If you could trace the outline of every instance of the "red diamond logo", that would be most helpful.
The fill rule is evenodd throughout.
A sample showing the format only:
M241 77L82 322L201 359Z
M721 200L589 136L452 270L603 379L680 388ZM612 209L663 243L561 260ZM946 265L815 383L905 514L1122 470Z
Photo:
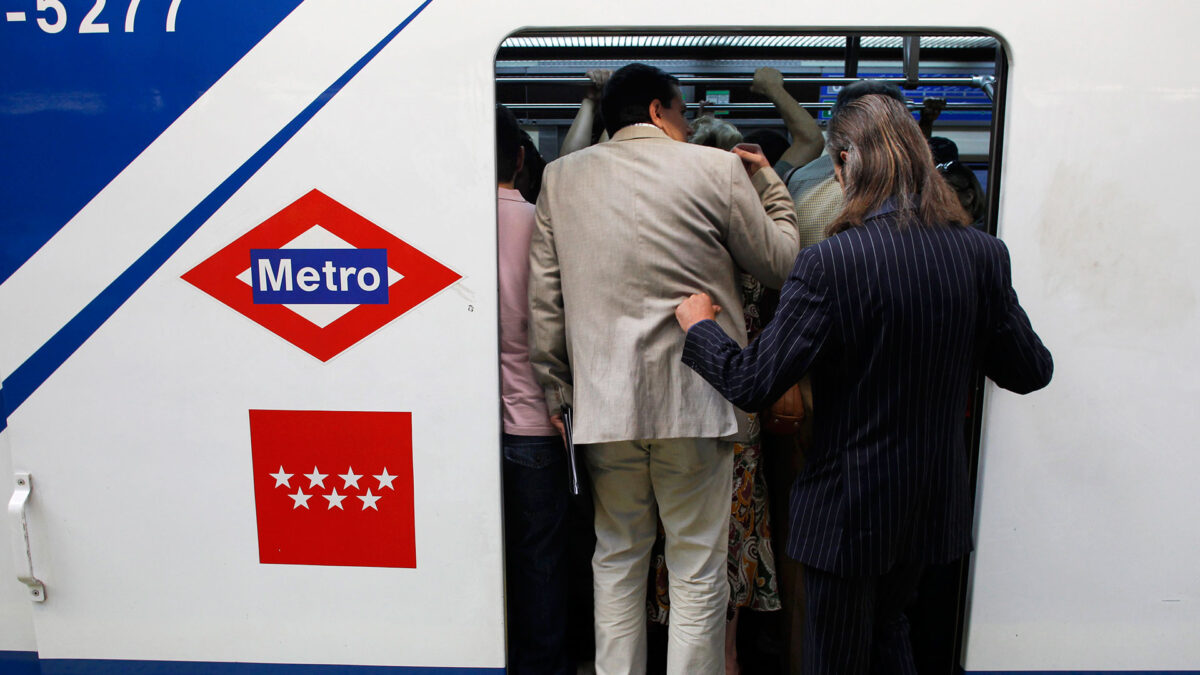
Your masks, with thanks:
M327 361L461 278L458 274L318 190L314 189L183 275L183 279L320 360ZM255 302L255 271L251 252L294 250L311 254L312 250L325 251L337 249L383 249L386 253L386 282L376 275L373 282L387 284L387 304L338 304L326 299L317 304ZM297 275L297 282L301 287L321 285L327 278L331 292L338 290L338 276L331 269L327 277L321 277L318 269L311 278ZM353 266L341 270L340 281L342 288L354 281ZM263 273L262 279L282 284L282 267L274 277ZM271 272L270 261L260 261Z

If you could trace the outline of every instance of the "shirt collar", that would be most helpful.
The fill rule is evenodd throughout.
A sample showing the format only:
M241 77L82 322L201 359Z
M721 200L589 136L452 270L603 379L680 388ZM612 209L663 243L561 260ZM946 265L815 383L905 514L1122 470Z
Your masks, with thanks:
M646 123L635 123L624 127L616 132L612 137L612 141L621 141L642 138L660 138L669 139L665 132L652 124Z
M518 189L510 188L498 187L498 197L505 200L519 202L526 202Z
M864 218L864 220L872 219L887 215L896 211L900 210L894 197L888 197L881 205L867 214ZM914 203L919 203L915 199Z

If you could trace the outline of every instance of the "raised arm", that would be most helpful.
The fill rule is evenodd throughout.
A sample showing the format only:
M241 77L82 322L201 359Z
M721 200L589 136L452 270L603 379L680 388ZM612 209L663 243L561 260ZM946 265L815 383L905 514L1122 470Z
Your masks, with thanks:
M919 117L918 124L923 136L927 139L932 138L933 127L934 123L940 116L946 105L946 101L944 98L930 97L924 99L922 107L919 112Z
M598 113L599 102L604 86L611 75L611 70L598 69L586 72L590 82L579 109L561 145L559 156L563 156L591 145L591 136L595 119ZM601 136L601 141L605 140L607 132Z
M760 410L774 401L789 387L799 381L808 370L830 333L832 322L822 269L816 256L806 252L800 256L782 291L780 303L773 319L747 347L741 348L711 319L715 314L706 295L693 296L683 303L675 313L680 324L687 332L682 361L698 373L727 399L744 410L752 412Z
M803 166L820 155L824 147L824 138L816 121L786 90L781 72L776 69L768 67L760 67L755 71L750 90L765 97L773 103L781 116L792 139L792 144L780 158L780 162L784 162L793 167Z
M570 404L572 399L572 381L565 335L565 320L560 271L555 245L548 198L540 198L536 210L536 226L532 236L529 259L530 271L528 288L530 313L529 322L530 360L535 376L543 388L549 411L556 415L564 403Z
M741 159L744 167L739 167L736 162L731 163L731 211L725 243L733 258L741 268L770 288L779 288L787 278L799 249L795 209L789 193L774 170L767 166L765 157L748 144L741 144L732 151Z

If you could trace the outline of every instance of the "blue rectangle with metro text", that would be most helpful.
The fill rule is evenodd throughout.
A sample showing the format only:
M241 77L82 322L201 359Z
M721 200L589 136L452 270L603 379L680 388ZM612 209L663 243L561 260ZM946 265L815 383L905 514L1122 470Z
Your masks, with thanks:
M386 249L251 249L251 280L254 304L388 304L388 273Z

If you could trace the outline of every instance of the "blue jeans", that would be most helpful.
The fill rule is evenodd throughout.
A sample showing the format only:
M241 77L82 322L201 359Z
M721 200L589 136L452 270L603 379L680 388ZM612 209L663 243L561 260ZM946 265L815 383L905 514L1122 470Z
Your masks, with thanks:
M517 436L504 434L502 438L503 461L508 635L508 672L516 674L573 674L569 664L566 640L567 612L567 538L566 518L568 495L566 451L559 436Z

